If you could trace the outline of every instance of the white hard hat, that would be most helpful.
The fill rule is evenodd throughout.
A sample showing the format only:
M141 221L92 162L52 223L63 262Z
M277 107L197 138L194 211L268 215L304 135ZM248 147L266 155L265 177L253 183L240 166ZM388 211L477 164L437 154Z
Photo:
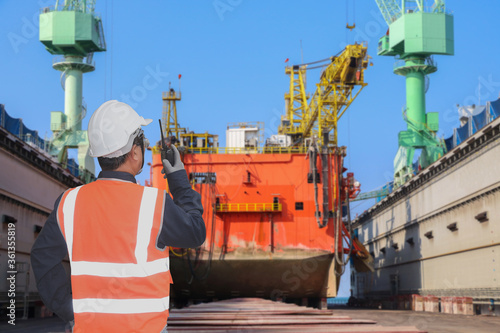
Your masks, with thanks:
M90 120L88 125L89 149L89 155L92 157L105 157L110 158L122 156L131 150L135 136L139 133L138 129L151 123L153 119L145 119L137 114L135 110L127 104L116 100L111 100L104 103L95 111Z

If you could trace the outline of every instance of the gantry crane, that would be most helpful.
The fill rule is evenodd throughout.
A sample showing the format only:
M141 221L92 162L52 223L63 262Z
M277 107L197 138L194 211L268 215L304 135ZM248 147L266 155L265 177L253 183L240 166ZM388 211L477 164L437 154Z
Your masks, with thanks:
M86 110L82 97L82 74L94 71L93 53L105 51L106 47L101 19L94 14L95 0L69 0L61 1L57 0L54 7L44 7L40 16L40 22L46 22L40 25L40 40L51 54L63 55L63 58L54 59L53 68L62 72L61 79L65 93L65 105L64 112L51 112L51 129L54 134L50 147L50 153L58 158L60 163L66 164L67 148L78 148L78 158L81 178L88 183L95 173L94 160L88 154L89 145L87 131L82 130L81 122L85 116Z
M322 60L310 63L286 67L285 73L290 75L290 91L285 94L286 108L286 114L282 117L278 132L291 138L292 146L296 147L305 146L309 143L313 149L307 149L310 160L310 168L307 180L314 184L316 209L315 215L319 227L322 228L328 225L330 205L338 205L337 210L338 212L343 193L340 189L343 170L341 161L334 171L329 157L332 152L341 156L345 156L345 148L337 147L337 124L339 120L363 88L367 85L364 81L364 70L368 67L369 61L366 43L347 45L345 49L335 56ZM325 67L320 76L320 82L316 84L316 89L313 95L306 93L306 70ZM322 168L323 212L322 215L319 208L318 193L319 175L318 168L318 153L320 158ZM336 231L341 232L338 222ZM340 222L340 213L336 218ZM346 188L350 186L346 182Z
M403 117L407 124L407 130L400 132L398 137L399 149L394 162L394 184L396 188L406 182L414 174L413 161L415 149L421 149L418 168L424 168L436 161L445 151L445 146L436 136L439 126L439 117L437 112L426 113L425 100L427 75L437 71L437 66L431 55L454 55L454 45L453 16L446 12L444 0L433 0L432 6L425 0L375 0L389 28L388 33L379 40L378 49L378 55L389 56L395 56L397 61L394 67L394 73L406 77L406 105L403 109Z
M335 233L335 249L342 248L344 243L349 244L349 248L335 252L335 263L344 268L352 256L353 260L359 264L358 269L364 269L373 270L371 257L363 246L352 237L352 230L348 230L346 226L342 221L342 201L349 208L349 199L355 196L359 190L359 184L355 186L353 174L342 180L342 174L345 170L342 165L342 159L345 154L345 148L339 148L337 140L337 126L339 120L367 83L364 82L364 70L368 67L370 58L367 53L367 45L364 43L349 45L337 55L327 59L305 64L286 67L285 73L290 75L290 91L285 95L286 113L282 118L278 130L281 135L291 136L293 146L304 146L308 140L315 149L307 149L310 160L310 169L307 177L314 186L315 216L319 228L325 228L332 217ZM313 95L306 93L306 71L310 69L325 67ZM318 198L319 170L317 163L319 154L321 164L322 192L322 211L320 211ZM331 164L330 155L333 152L341 157L335 170ZM347 259L342 258L344 253L348 254Z
M284 135L288 135L292 138L293 146L302 145L307 138L314 138L322 146L337 146L337 123L347 109L363 88L367 85L364 81L364 71L367 67L369 62L366 44L354 44L348 46L339 54L330 58L310 63L286 67L285 73L290 75L290 91L285 94L286 114L282 117L278 132ZM312 96L306 92L306 71L326 66L322 73L316 90ZM325 62L330 62L327 66Z

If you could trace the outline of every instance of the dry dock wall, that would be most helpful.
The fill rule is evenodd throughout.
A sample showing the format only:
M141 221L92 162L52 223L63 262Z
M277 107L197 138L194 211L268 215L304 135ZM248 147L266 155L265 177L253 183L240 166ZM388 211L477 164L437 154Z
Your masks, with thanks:
M499 309L500 296L500 124L499 119L456 148L370 209L354 222L360 240L374 256L375 273L353 273L352 280L354 297L372 300L384 300L396 295L411 294L446 296L462 296L473 297L476 304L487 304L494 298Z
M0 236L0 314L4 310L12 297L9 296L10 284L7 278L12 270L8 265L9 248L12 244L8 234L9 230L15 229L15 261L16 265L15 290L16 307L23 310L25 304L32 308L36 305L41 305L30 263L30 253L32 245L50 213L58 196L68 188L83 184L76 178L54 161L44 152L24 142L0 126L0 217L1 221ZM15 224L15 228L9 228L10 224Z

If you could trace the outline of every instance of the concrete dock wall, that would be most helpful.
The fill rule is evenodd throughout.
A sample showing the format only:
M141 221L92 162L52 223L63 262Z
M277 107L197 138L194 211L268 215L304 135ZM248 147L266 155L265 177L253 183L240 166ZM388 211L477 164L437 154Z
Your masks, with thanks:
M478 133L468 141L459 146L384 199L355 221L360 240L374 256L375 273L355 273L353 277L354 296L359 298L380 299L403 294L413 294L443 296L471 296L478 305L493 299L500 302L500 123L498 119L487 129Z
M56 198L68 188L82 184L80 180L73 176L42 151L29 145L0 127L0 163L1 167L0 178L0 216L1 220L0 241L0 312L11 299L9 295L10 284L7 278L11 271L16 271L15 290L16 307L24 308L24 302L33 307L39 299L34 277L30 263L30 254L31 248L36 238L53 208ZM14 229L15 233L15 270L8 263L9 255L12 251L9 247L12 243L8 233ZM10 228L13 223L14 228Z

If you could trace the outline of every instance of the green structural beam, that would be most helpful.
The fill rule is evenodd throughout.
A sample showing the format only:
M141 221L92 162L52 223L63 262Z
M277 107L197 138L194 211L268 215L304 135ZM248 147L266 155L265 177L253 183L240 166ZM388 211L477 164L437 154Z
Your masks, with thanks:
M425 97L427 76L437 71L437 67L432 58L433 55L454 55L454 39L453 16L446 13L444 0L435 0L433 6L426 8L424 0L376 0L377 4L389 26L389 33L381 38L378 45L378 54L384 56L395 56L398 60L394 67L394 73L406 77L406 106L403 110L403 118L407 124L407 130L400 132L398 138L399 148L394 163L394 187L400 186L414 175L413 159L416 149L422 150L419 159L418 168L423 169L443 155L445 151L444 144L437 138L436 133L439 129L438 113L426 113L426 104Z
M401 16L401 9L399 5L397 0L376 0L376 2L384 18L388 25L389 25Z
M67 149L78 149L78 160L81 174L85 181L90 181L95 172L94 160L88 156L88 149L89 145L87 132L82 130L82 121L86 114L86 108L83 104L83 74L95 70L92 60L93 52L100 52L106 49L102 25L102 21L94 13L95 0L67 0L63 2L57 0L54 10L44 8L39 21L47 23L40 26L40 40L51 54L64 56L54 60L53 68L62 72L63 85L65 93L65 103L64 113L58 112L51 112L51 128L53 132L51 143L50 153L58 158L64 166L67 161Z
M412 120L416 123L419 130L423 130L423 125L425 122L425 72L421 71L414 71L406 74L406 87L407 107L406 111L407 115L407 118Z

